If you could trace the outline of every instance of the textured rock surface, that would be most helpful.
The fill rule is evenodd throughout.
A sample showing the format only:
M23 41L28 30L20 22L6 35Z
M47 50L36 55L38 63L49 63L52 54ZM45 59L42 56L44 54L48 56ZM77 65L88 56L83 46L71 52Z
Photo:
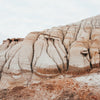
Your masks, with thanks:
M24 86L17 86L11 89L9 88L10 89L5 89L1 91L0 92L0 99L3 100L100 100L100 92L95 90L95 87L91 86L89 86L86 84L80 83L70 78L62 77L64 76L60 76L52 79L43 79L40 81L34 83L34 82L29 86L28 87Z
M86 70L94 67L95 64L100 67L100 20L100 16L96 16L96 17L89 18L81 21L80 22L64 26L55 27L39 32L32 32L27 35L24 39L8 39L2 42L4 43L0 45L0 85L1 85L0 89L6 88L9 87L12 82L18 81L18 83L27 84L31 77L34 72L36 75L45 76L54 76L59 74L59 73L80 71Z

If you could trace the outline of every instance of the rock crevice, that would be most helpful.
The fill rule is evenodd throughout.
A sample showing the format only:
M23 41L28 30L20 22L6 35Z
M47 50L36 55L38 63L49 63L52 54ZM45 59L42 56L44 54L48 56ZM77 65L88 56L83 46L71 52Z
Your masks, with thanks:
M24 39L19 38L17 39L8 39L3 41L3 44L0 45L0 76L2 79L2 72L9 73L13 73L17 74L22 72L24 70L29 71L33 73L36 72L40 74L44 74L44 75L52 73L63 73L63 71L68 71L70 67L71 66L79 68L84 68L88 66L90 66L90 68L93 68L93 64L97 64L100 63L100 52L99 54L100 46L100 16L96 16L91 18L90 18L80 21L80 22L64 26L54 27L50 29L45 30L40 32L32 32L27 35Z

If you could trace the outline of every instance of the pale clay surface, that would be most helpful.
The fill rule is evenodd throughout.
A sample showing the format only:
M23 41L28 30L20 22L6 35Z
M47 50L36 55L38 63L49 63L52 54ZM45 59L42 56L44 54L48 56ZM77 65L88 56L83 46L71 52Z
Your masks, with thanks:
M48 72L51 70L51 72L54 70L59 73L60 71L67 70L68 65L67 64L69 60L69 67L71 66L79 68L84 68L91 65L90 64L89 61L91 60L92 64L96 64L99 63L99 58L100 40L100 16L96 16L96 17L89 18L81 21L80 22L64 26L54 27L50 29L45 30L41 32L32 32L27 35L24 39L19 39L5 40L3 44L0 45L0 74L1 78L0 85L4 84L3 85L0 89L5 87L4 85L5 83L7 88L8 87L12 80L13 81L23 82L23 84L27 84L26 80L28 79L28 82L31 76L31 73L35 73L34 72L40 75L46 75L50 74L50 75L55 74L57 73L52 73ZM77 80L84 80L84 78L89 78L87 76L83 77L77 78ZM84 56L80 53L84 51L85 50L87 54L87 56ZM89 47L90 49L91 58L90 60L89 55L87 51ZM43 72L44 68L46 72L45 73ZM28 75L24 76L26 72L27 74Z

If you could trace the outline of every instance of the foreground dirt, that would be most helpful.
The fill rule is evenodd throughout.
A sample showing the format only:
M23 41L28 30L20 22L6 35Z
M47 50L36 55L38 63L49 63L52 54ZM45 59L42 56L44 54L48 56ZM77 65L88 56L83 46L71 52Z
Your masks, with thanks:
M29 83L30 84L25 85L21 84L21 83L17 85L15 83L11 84L11 86L6 89L4 89L0 90L0 100L100 100L100 68L94 68L91 70L85 71L83 75L83 71L82 73L67 74L63 74L55 77L49 78L37 76L33 75L33 77Z
M0 92L0 100L99 100L100 96L100 93L98 93L95 91L93 91L94 88L93 87L89 87L87 84L83 84L76 81L75 80L70 78L66 78L62 76L52 79L42 80L41 82L35 83L26 87L22 86L18 86L13 88L14 89L5 89L1 91Z

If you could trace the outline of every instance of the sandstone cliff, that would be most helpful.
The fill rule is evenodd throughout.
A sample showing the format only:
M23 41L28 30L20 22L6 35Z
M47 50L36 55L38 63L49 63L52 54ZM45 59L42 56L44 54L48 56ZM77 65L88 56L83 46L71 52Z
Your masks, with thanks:
M0 85L1 85L0 89L4 89L9 87L13 85L10 85L15 82L17 87L17 83L22 85L28 84L28 83L33 77L33 81L35 76L33 74L44 77L51 77L63 74L79 74L84 73L91 70L96 67L100 67L100 16L96 16L81 21L77 23L70 24L70 25L55 27L39 32L32 32L27 35L24 39L8 39L2 42L4 43L0 45ZM32 84L32 82L29 83Z

